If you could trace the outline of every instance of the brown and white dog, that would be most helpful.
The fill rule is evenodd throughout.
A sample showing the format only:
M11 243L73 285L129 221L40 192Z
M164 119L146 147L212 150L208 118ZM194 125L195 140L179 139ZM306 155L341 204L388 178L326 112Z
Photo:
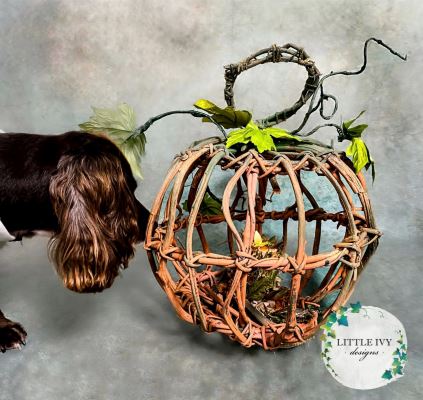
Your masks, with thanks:
M42 231L50 233L49 254L65 287L76 292L99 292L110 287L121 268L126 268L130 259L134 254L134 245L144 240L145 230L149 215L148 211L133 195L137 185L128 162L115 144L105 137L75 131L57 135L41 135L18 133L0 133L0 227L9 239L20 240ZM0 310L0 351L19 348L24 344L27 334L21 324L8 320Z

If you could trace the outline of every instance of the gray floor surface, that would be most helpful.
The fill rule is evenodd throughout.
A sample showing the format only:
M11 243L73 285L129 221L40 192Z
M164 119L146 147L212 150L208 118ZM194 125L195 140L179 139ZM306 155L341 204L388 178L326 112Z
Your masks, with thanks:
M94 295L80 295L69 292L62 288L40 248L46 245L46 240L37 238L25 241L23 247L19 244L9 244L1 250L2 268L0 272L2 290L0 296L2 307L10 316L23 323L29 333L28 345L21 351L12 351L0 356L0 400L23 399L200 399L323 399L419 399L421 393L423 364L421 338L422 311L417 302L420 298L421 282L416 280L423 251L421 246L384 240L378 253L372 260L354 296L365 304L380 306L397 316L405 326L409 343L409 360L403 379L382 388L364 392L346 388L333 379L323 365L319 355L320 341L315 339L301 347L287 351L267 352L256 349L245 350L217 334L205 335L200 330L181 321L176 317L149 270L144 252L140 249L135 260L109 291ZM402 283L398 282L397 275L406 270ZM409 251L405 263L404 247Z

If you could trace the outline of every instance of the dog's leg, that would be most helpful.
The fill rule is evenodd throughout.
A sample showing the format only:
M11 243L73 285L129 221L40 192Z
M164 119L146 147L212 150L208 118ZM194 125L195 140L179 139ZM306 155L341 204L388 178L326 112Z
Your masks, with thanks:
M0 351L4 353L6 350L15 349L20 349L26 342L27 333L23 327L19 323L8 320L0 310Z

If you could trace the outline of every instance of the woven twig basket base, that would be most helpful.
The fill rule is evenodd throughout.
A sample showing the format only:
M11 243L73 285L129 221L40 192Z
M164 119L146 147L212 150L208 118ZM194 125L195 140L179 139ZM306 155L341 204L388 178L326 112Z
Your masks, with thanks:
M286 147L284 151L259 154L253 149L236 156L228 151L220 139L212 138L193 146L175 159L159 192L153 206L145 244L154 273L180 318L190 323L199 324L205 332L219 332L247 347L258 345L267 350L297 346L312 337L330 313L346 303L351 294L364 267L377 246L380 234L376 227L363 176L355 174L344 154L316 146L309 149ZM248 299L247 288L252 275L258 270L276 270L290 277L285 295L279 299L283 321L275 323L257 310ZM271 220L280 224L280 240L286 244L290 224L295 224L296 249L294 253L259 258L254 254L252 244L255 231L262 233ZM218 215L204 215L200 213L201 204L209 186L212 173L220 170L230 172L230 177L225 185L222 201L222 213ZM319 179L327 181L335 191L339 202L339 212L327 212L312 194L317 187L306 187L301 177L306 173L316 174L315 184L319 186ZM288 178L295 198L294 204L282 210L268 210L269 204L266 194L271 186L278 197L278 181ZM334 244L329 252L319 253L323 221L332 221L345 232L342 240ZM213 252L214 243L209 243L206 231L217 224L224 224L228 250L225 255ZM319 270L323 272L323 278L312 293L305 294L304 289ZM314 234L312 249L306 252L306 224L313 224ZM187 196L188 212L183 211L183 198ZM195 249L194 232L202 245ZM328 305L324 303L330 296L335 297ZM186 185L192 175L192 180L187 190ZM245 200L245 208L240 204Z

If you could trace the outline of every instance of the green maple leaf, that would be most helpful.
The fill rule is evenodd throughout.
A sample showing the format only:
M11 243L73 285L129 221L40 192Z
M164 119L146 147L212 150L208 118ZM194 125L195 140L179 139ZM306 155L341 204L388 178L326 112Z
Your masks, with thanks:
M136 128L136 120L135 113L132 107L125 103L121 103L116 109L101 108L91 107L94 113L87 122L80 124L79 127L86 132L95 133L105 133L117 140L125 140Z
M136 132L136 117L133 108L126 103L122 103L115 109L101 108L91 107L94 113L89 119L89 121L79 124L79 127L86 132L98 135L105 135L119 147L129 163L134 175L142 177L140 166L142 156L145 154L145 148L146 138L144 133L136 135L132 135Z
M265 151L276 150L274 139L278 141L292 140L298 142L303 141L298 137L290 134L285 130L277 128L259 128L252 120L248 122L246 127L229 133L225 147L229 148L239 143L253 143L259 153L263 153Z

